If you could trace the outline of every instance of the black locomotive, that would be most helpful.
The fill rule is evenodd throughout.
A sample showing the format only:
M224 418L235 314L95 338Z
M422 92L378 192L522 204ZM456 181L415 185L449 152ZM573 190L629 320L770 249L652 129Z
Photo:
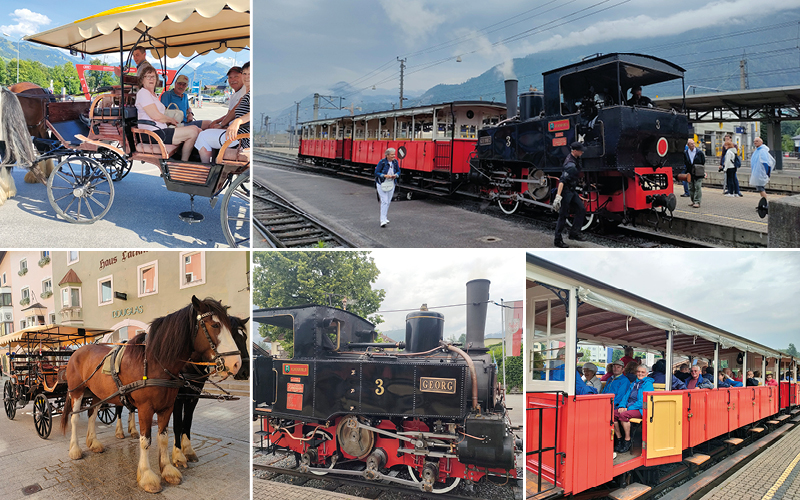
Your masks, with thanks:
M483 342L489 292L489 280L474 280L467 283L467 318L466 345L461 347L443 342L444 315L423 309L406 315L406 341L394 344L380 343L372 323L345 310L316 305L254 310L255 321L287 329L294 337L294 355L291 360L258 355L254 361L254 414L262 417L271 448L294 450L303 471L361 476L374 480L384 480L439 493L452 490L461 480L476 482L487 476L499 476L503 482L516 476L515 450L521 450L521 442L514 437L497 382L497 371ZM411 481L385 473L389 468L407 465ZM338 462L355 461L367 463L363 471L335 468Z
M662 59L640 54L616 53L594 57L544 73L544 92L531 91L520 95L518 114L516 80L506 81L508 118L495 126L478 131L477 157L472 160L471 180L481 186L482 194L497 200L505 211L512 212L522 203L549 207L552 202L563 162L573 141L583 141L582 171L584 179L582 194L587 210L587 226L600 218L617 223L631 221L638 211L660 209L659 215L671 216L676 204L673 188L673 179L683 167L683 152L689 132L687 116L674 110L654 107L645 100L634 104L626 95L634 89L678 79L683 83L683 68Z

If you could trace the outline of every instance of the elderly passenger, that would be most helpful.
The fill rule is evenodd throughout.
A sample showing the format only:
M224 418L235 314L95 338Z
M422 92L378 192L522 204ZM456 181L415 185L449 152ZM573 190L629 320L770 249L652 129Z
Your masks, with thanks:
M219 126L212 123L207 130L202 131L198 137L196 145L203 163L210 163L212 158L213 150L220 149L226 141L232 141L229 147L241 146L242 149L250 149L250 138L244 138L240 141L234 140L237 134L250 134L250 63L248 62L242 66L242 80L244 84L243 88L248 89L236 106L234 113L234 118L225 129L213 128Z
M711 389L714 387L713 383L704 378L701 374L701 369L698 365L691 366L690 375L686 382L686 388L691 390L694 389Z
M632 445L630 431L631 427L630 418L641 418L643 405L644 392L653 391L653 379L647 376L648 371L646 366L640 364L636 369L636 381L631 384L623 398L623 403L624 407L617 408L614 412L614 421L615 435L619 440L624 432L624 440L622 440L615 450L620 453L624 453L630 450Z
M623 368L622 362L619 359L611 364L612 375L610 380L606 384L602 391L603 394L614 394L614 408L620 407L623 403L623 396L627 393L630 383L627 377L622 374Z
M585 384L592 387L596 389L599 393L602 387L601 380L596 376L598 369L596 365L590 362L588 362L583 365L583 380Z
M389 222L388 217L388 211L390 203L394 194L398 179L400 175L400 169L399 164L396 158L396 150L393 148L388 148L385 152L385 158L381 160L377 165L374 173L377 191L380 201L380 226L383 228L387 226Z
M151 131L158 135L164 144L171 144L176 145L183 144L181 156L182 161L188 161L200 131L198 127L192 126L177 127L178 123L175 119L164 115L165 107L155 93L155 87L158 79L155 69L151 66L140 72L139 79L140 88L136 95L135 103L138 113L138 128ZM150 136L143 135L143 142L152 143ZM169 128L168 125L172 125L177 128Z
M665 384L665 389L669 390L666 386L666 362L664 359L660 359L653 365L652 369L653 373L651 375L655 384ZM686 389L684 382L674 375L672 375L672 379L671 390L682 390Z

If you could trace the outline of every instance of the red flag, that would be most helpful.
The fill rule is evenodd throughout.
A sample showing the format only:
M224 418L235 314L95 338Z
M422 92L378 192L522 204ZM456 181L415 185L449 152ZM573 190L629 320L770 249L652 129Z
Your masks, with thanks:
M511 355L515 356L519 356L521 353L523 318L523 301L515 301L506 303L511 309L506 311L506 338L511 337L511 343L512 347L511 351Z

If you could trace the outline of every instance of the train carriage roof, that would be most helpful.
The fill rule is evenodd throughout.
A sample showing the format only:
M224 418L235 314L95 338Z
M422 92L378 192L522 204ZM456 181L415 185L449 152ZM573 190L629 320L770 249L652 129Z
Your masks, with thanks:
M772 358L787 358L782 352L739 336L644 298L589 277L531 254L526 255L527 264L578 288L579 308L577 329L580 340L592 340L598 342L666 350L666 330L678 332L673 338L673 351L677 354L698 355L713 359L716 341L720 343L720 353L725 354L738 351L746 351ZM557 311L558 317L551 318L554 325L565 324L565 311ZM536 286L529 279L527 288Z
M112 330L95 328L88 328L68 325L50 324L32 326L0 337L0 347L8 348L36 346L59 347L86 343L102 336L112 333Z
M569 73L588 70L608 63L617 61L626 64L639 67L653 73L661 74L669 79L679 78L683 76L685 69L664 59L644 54L630 53L611 53L587 59L555 69L544 72L543 75L549 75L555 73Z
M384 118L400 117L423 114L432 114L435 108L442 108L450 106L451 104L455 107L482 106L495 108L499 111L505 111L507 105L503 102L483 101L457 101L398 109L387 110L372 112L351 116L344 116L300 122L300 125L319 125L332 124L342 119L359 120L370 120Z

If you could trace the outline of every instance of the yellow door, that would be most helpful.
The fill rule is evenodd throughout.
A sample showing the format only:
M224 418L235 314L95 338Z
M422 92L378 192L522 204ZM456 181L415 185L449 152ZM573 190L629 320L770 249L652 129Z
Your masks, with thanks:
M656 394L650 393L646 399L646 457L649 459L682 454L682 406L683 400L682 395L662 394Z

